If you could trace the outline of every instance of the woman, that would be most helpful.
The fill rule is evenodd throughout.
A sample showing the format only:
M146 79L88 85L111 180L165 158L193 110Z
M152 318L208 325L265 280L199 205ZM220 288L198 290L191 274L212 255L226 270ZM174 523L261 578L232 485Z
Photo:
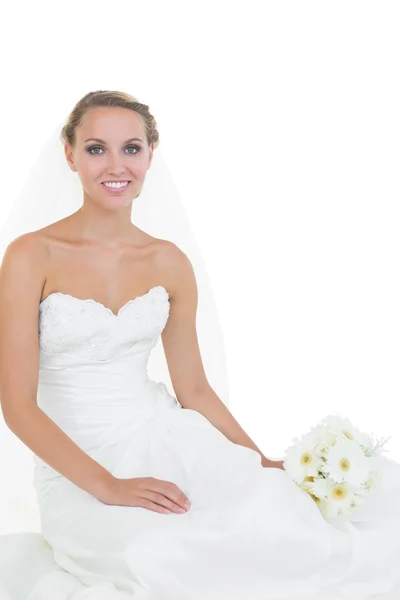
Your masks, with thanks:
M281 461L270 461L248 437L210 386L202 363L196 331L197 285L190 259L172 242L151 236L131 223L132 202L139 194L159 140L154 117L130 96L115 92L94 92L79 100L63 130L66 160L71 170L78 173L83 189L83 205L73 214L36 231L18 237L8 245L0 273L0 370L2 411L8 427L36 454L35 477L43 534L53 553L55 568L41 575L30 591L27 600L62 600L144 598L154 600L325 599L348 597L349 590L371 595L393 586L393 565L400 571L400 515L395 505L400 491L400 475L384 515L392 518L389 528L377 518L360 543L327 523L312 500L289 479ZM149 356L160 335L176 397L169 394L164 383L151 380L146 372ZM377 572L371 575L371 561L376 568L375 544L381 544Z

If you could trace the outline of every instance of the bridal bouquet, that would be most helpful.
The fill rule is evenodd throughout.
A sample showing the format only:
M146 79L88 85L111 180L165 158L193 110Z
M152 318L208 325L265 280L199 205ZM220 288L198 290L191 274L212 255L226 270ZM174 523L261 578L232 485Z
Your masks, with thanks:
M337 416L328 416L301 438L294 438L294 444L285 451L284 468L293 481L315 501L326 520L340 516L350 517L353 511L363 504L367 495L376 484L380 476L379 457L386 449L382 448L389 438L374 442L372 437L360 431L352 425L350 421Z

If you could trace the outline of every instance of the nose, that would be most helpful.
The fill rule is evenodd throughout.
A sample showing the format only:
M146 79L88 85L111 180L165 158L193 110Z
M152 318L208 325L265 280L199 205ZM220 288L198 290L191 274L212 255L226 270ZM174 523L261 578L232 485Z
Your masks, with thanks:
M119 155L118 153L114 153L110 152L109 155L107 166L108 166L108 171L113 174L120 176L125 170L125 168L123 160Z

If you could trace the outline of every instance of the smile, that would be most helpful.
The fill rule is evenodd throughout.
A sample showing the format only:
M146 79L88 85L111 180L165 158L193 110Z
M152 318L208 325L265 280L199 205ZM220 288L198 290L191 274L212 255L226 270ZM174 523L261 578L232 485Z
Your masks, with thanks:
M129 181L126 181L122 182L103 182L102 185L107 186L105 187L117 189L126 187L128 185Z

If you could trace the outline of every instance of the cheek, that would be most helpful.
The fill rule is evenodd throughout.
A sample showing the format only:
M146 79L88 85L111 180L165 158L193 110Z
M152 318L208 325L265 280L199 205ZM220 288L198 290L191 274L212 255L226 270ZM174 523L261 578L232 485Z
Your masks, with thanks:
M135 165L130 164L132 165L127 164L126 167L126 172L129 178L139 181L143 180L146 175L146 166L138 163L133 164Z
M132 167L132 171L138 178L143 179L146 175L148 171L148 159L143 159L143 160L139 162L139 161L133 166Z
M147 173L147 169L146 166L144 166L137 170L135 174L137 178L142 180L143 179L145 178Z
M101 173L104 169L100 164L90 163L86 163L81 166L81 175L82 179L89 182L89 181L97 178Z

